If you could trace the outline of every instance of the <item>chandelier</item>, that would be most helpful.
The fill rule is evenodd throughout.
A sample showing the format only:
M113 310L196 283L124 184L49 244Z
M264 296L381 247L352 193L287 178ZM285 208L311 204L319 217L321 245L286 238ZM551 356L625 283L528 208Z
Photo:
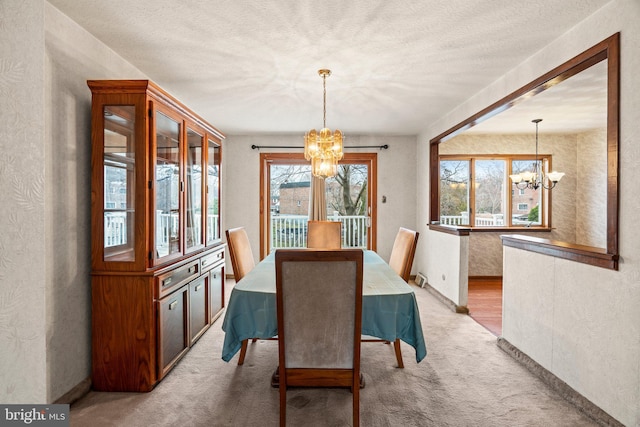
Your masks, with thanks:
M304 139L305 147L304 155L306 160L311 160L312 172L313 176L324 178L335 176L337 172L338 161L343 158L343 135L341 131L336 129L334 133L326 127L326 79L332 72L327 69L319 69L318 74L323 78L323 127L319 132L314 129L307 132Z
M535 161L533 165L533 172L526 171L518 174L510 175L510 178L515 186L519 189L525 189L527 188L535 190L541 187L548 190L553 189L565 174L557 171L550 172L545 175L542 163L538 161L538 125L543 119L535 119L531 121L536 124L536 132L535 136L536 146Z

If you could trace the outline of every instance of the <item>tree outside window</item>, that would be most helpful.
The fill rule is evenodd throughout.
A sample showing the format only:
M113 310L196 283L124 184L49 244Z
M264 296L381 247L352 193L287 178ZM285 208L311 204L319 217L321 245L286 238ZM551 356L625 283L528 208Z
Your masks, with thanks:
M469 179L470 175L469 166L469 160L442 160L440 163L440 207L441 223L448 225L469 225Z
M505 184L505 175L506 161L496 159L484 160L476 159L474 171L474 185L473 189L475 193L475 226L487 227L496 226L504 226L504 216L505 196L504 192Z

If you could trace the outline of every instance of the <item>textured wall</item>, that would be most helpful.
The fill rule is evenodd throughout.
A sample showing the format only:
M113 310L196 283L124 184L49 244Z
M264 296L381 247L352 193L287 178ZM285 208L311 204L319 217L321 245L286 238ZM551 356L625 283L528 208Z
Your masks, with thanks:
M640 169L640 139L636 127L640 120L640 94L637 90L636 70L640 69L640 4L635 0L613 0L593 15L448 114L420 134L418 148L418 170L428 168L430 139L531 81L537 77L617 32L621 32L620 166L619 250L621 257L619 272L505 247L503 336L554 374L625 425L640 425L640 415L640 316L640 229L637 225L637 215L640 210L640 200L633 188L623 184ZM416 261L420 271L431 263L429 257L439 256L428 235L419 244ZM428 206L418 205L418 223L422 232L428 219ZM428 178L417 189L419 199L428 200ZM553 164L559 169L565 169L565 165Z
M595 247L606 248L607 194L607 167L606 156L601 153L606 153L607 147L606 129L578 134L577 169L577 180L580 193L583 197L576 197L576 243Z
M45 237L45 179L44 110L43 106L44 86L42 71L44 67L44 2L31 0L22 2L0 2L0 138L0 192L2 199L0 206L0 328L0 403L44 403L47 398L46 379L47 373L45 348L47 344L45 287L46 267L45 249L42 243Z
M46 131L44 140L46 165L46 191L45 214L46 238L45 242L47 266L46 278L47 322L47 365L48 377L47 394L49 402L57 399L90 375L91 359L90 260L90 217L91 93L86 83L87 79L145 78L144 74L133 67L51 5L45 2L45 87Z
M377 248L380 255L385 259L389 258L393 242L400 226L415 228L416 184L415 154L416 148L416 137L394 136L346 136L345 145L377 145L389 144L389 149L377 151L378 157L377 205L378 221ZM285 152L293 150L266 149L252 150L251 145L270 145L303 146L303 133L299 135L265 136L243 136L229 135L225 141L223 158L224 224L224 229L245 226L250 237L254 258L259 258L259 152ZM384 205L381 200L383 195L388 199ZM233 272L228 262L227 273ZM361 152L372 152L371 148ZM413 274L417 271L415 267Z
M433 248L437 248L439 256L429 257L428 260L429 264L421 266L420 272L426 275L427 283L448 299L452 301L457 305L463 307L467 305L468 299L468 278L469 274L468 267L470 265L469 254L469 236L456 236L451 234L431 231L427 231L430 243Z
M0 231L0 346L0 403L51 403L90 376L90 256L90 109L91 95L85 80L97 78L145 78L142 74L43 0L29 0L21 2L0 2L2 21L0 28L0 95L2 99L0 138L0 191L2 195Z

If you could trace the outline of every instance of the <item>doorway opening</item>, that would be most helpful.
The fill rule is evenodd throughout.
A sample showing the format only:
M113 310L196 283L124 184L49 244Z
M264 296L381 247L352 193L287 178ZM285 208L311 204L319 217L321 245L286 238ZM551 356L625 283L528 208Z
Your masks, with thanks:
M309 218L309 202L311 195L311 166L301 153L264 153L260 156L261 162L260 253L262 258L275 249L286 248L306 247L306 229ZM376 250L376 211L373 203L376 199L377 163L377 153L346 153L338 166L338 175L325 180L325 193L327 221L342 221L342 247L347 247Z
M502 335L502 277L474 277L472 276L468 278L468 294L467 307L469 311L469 316L492 333L498 337Z

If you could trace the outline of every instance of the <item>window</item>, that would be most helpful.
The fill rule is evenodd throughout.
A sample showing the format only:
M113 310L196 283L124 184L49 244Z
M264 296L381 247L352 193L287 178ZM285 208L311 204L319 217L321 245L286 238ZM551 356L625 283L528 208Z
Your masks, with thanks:
M446 225L469 225L469 180L470 174L469 170L470 164L469 160L456 159L440 161L440 223Z
M260 153L261 191L260 195L261 205L260 213L261 227L260 252L262 258L277 248L306 247L306 231L309 212L309 197L311 185L310 163L304 159L303 153ZM377 153L346 153L338 166L338 175L325 179L325 192L327 207L327 220L342 221L342 247L376 249L376 207L375 203L376 198L377 164Z
M474 168L473 183L474 181L473 190L475 202L474 218L474 225L482 227L504 226L505 204L505 179L506 161L498 159L473 159Z
M440 181L439 190L440 210L440 225L465 225L477 228L536 227L546 228L550 226L546 214L550 200L544 189L518 188L509 180L509 175L526 171L533 171L535 160L525 155L485 156L479 155L471 156L441 155L440 160ZM551 157L544 156L538 158L538 167L548 168Z

